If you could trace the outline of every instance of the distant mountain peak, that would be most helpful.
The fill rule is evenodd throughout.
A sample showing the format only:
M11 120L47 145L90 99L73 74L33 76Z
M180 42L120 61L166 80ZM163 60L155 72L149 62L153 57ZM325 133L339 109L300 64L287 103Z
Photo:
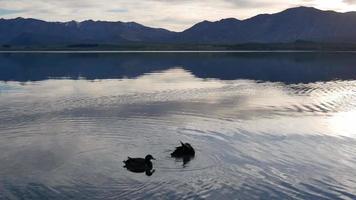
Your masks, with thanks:
M245 20L239 20L232 18L224 19L214 22L202 22L195 25L191 28L184 31L183 40L193 41L200 43L230 44L255 42L264 43L293 42L297 40L305 41L326 42L356 42L356 16L348 13L338 13L334 11L325 11L310 7L301 6L287 9L281 12L273 14L261 14Z
M312 7L301 6L297 7L289 8L278 13L275 14L286 13L295 13L299 14L306 13L317 13L326 12L322 10L319 10L319 9Z
M202 21L196 24L196 25L199 24L208 24L215 23L213 21L205 20L203 21Z
M228 21L241 21L239 19L233 18L225 18L220 20L221 22Z
M314 7L302 6L296 6L298 7L294 7L286 9L287 10L309 10L320 11L322 11Z
M224 18L226 19L222 19L216 22L228 23L231 23L240 22L241 20L234 18Z
M325 12L334 13L345 14L349 12L342 13L344 12L339 12L332 10L322 10L314 7L300 6L299 7L295 7L289 8L281 12L306 12L323 13L327 13Z

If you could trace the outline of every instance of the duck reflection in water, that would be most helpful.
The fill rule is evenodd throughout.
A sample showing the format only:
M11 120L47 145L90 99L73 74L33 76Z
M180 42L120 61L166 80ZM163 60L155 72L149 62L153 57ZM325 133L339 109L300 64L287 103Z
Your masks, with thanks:
M145 172L147 176L151 176L155 171L153 168L153 164L152 164L151 160L156 160L152 155L148 155L144 158L133 158L127 157L129 158L125 161L123 161L125 165L123 167L130 171L136 173L143 173Z
M178 159L182 159L183 161L183 166L184 166L192 160L195 156L195 151L193 147L188 143L179 142L181 143L181 146L177 147L176 148L172 154L171 152L171 157Z

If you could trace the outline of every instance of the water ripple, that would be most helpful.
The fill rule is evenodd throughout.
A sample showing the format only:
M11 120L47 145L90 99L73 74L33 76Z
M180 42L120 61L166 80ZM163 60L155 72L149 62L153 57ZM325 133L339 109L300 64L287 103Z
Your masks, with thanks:
M280 83L270 83L245 80L221 81L211 79L201 80L182 70L176 69L172 71L152 74L158 85L173 83L167 87L148 88L138 84L140 78L133 80L88 82L84 80L73 81L61 80L40 82L23 86L19 92L2 94L0 101L0 152L0 198L27 199L210 199L355 199L356 137L353 132L356 128L352 123L356 114L356 81L337 81L287 85ZM153 163L156 171L150 178L140 174L129 173L122 165L127 156L144 156L150 152L158 159ZM182 161L170 158L169 154L180 141L189 141L196 148L197 156L184 166ZM174 75L185 78L183 82L177 82ZM151 79L149 74L142 78L146 82Z

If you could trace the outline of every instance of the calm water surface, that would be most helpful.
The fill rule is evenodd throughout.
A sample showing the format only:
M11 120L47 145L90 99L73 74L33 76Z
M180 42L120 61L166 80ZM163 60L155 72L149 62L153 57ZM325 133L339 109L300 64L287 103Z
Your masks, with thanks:
M356 53L208 53L162 54L158 53L98 54L0 54L0 199L356 199ZM149 153L156 157L154 164L156 171L152 176L132 173L122 167L127 156L142 157ZM184 167L181 161L170 158L169 154L180 140L190 142L196 148L197 156Z

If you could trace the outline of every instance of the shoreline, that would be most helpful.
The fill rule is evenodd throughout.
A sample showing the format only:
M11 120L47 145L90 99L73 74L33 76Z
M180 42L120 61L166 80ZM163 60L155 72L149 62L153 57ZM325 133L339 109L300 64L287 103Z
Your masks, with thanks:
M136 50L138 51L132 50L12 50L6 51L0 50L0 53L4 54L7 53L356 53L356 50Z

